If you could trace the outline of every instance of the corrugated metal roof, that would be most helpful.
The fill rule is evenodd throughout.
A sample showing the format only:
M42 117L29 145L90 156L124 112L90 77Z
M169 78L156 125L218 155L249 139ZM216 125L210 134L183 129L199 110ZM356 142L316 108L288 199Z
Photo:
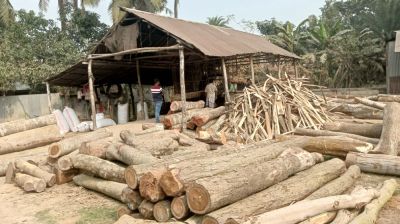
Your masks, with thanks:
M238 55L264 53L278 55L294 58L299 58L298 56L273 44L264 37L228 28L219 27L206 24L192 22L154 14L129 8L121 7L121 9L143 19L157 27L186 42L192 45L202 52L205 56L226 57Z
M395 52L400 52L400 31L396 31L396 37L395 48Z

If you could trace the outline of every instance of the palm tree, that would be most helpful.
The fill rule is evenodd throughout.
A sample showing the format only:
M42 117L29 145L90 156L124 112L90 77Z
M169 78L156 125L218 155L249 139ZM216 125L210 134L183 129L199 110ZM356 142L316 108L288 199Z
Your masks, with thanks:
M207 19L207 23L210 25L218 26L223 27L228 27L229 21L230 23L230 19L229 17L219 16L215 16L213 17L208 17Z
M166 8L167 0L112 0L112 1L109 6L109 10L112 16L114 22L117 22L121 20L125 15L125 13L120 11L119 8L120 6L125 7L131 8L135 8L139 10L145 11L153 13L157 13L162 11Z
M11 23L14 19L14 12L13 7L9 0L0 0L0 25L7 25Z
M174 0L174 17L177 18L178 18L178 12L179 4L179 0Z
M304 26L308 21L309 20L304 20L297 26L289 22L282 24L278 22L273 23L274 29L276 33L277 34L271 35L269 35L266 37L274 43L291 52L298 54L304 53L305 50L303 44L301 43L306 36L306 34Z

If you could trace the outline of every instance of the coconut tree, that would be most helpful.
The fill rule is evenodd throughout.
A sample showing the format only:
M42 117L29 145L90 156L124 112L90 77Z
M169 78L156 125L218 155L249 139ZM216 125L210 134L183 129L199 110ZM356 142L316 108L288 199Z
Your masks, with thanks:
M135 8L139 10L155 13L161 12L162 11L166 9L167 1L168 0L112 0L112 1L109 6L109 10L112 16L113 21L116 22L123 18L125 14L125 13L120 11L119 8L120 6L125 7L131 8Z
M174 0L174 17L177 18L178 18L178 12L179 4L179 0Z
M231 17L227 16L229 17L219 16L215 16L211 17L209 17L207 18L207 22L210 26L211 25L223 27L228 27L228 25L231 19Z
M0 26L3 25L7 25L11 23L14 19L14 12L13 7L9 0L0 0Z

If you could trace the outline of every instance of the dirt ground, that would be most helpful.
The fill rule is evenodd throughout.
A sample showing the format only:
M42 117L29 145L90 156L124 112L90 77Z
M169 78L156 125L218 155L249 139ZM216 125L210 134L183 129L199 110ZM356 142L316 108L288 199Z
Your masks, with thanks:
M47 188L45 192L41 193L26 193L18 187L11 184L3 184L5 177L0 177L0 215L2 224L111 224L116 221L116 207L123 205L119 202L92 191L89 191L72 183L62 185L58 185L51 188ZM393 198L385 206L381 212L377 224L400 224L400 188ZM0 156L0 162L8 162L19 158L36 160L44 160L47 156L47 146L29 150ZM356 184L362 184L363 186L378 187L385 180L394 177L367 174L363 174ZM109 128L113 133L114 138L119 139L119 135L120 131L128 129L135 132L140 131L142 122L120 125ZM400 178L395 179L400 183Z

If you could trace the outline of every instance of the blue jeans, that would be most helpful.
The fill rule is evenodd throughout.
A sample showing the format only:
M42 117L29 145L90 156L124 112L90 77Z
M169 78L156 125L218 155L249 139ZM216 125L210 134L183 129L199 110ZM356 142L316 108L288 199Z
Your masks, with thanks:
M163 102L161 101L156 101L155 103L154 101L155 111L155 115L156 123L160 123L160 114Z

